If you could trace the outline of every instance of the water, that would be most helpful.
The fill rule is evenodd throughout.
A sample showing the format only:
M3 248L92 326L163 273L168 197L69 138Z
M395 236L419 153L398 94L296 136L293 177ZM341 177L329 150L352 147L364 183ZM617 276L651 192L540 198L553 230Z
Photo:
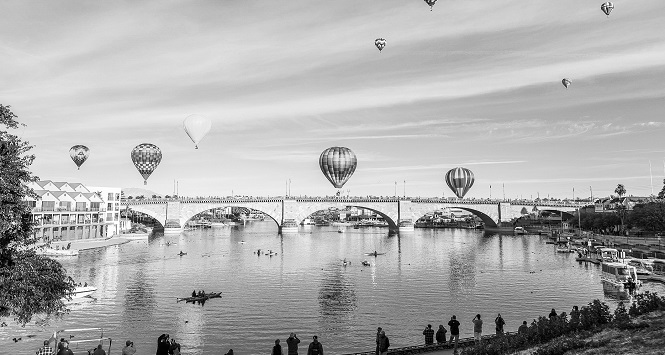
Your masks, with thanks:
M114 339L112 353L119 353L126 339L133 340L139 354L154 354L157 336L166 332L178 341L186 354L222 354L232 347L236 354L268 353L277 338L284 342L290 332L296 332L301 340L300 352L305 353L312 335L318 335L327 353L334 354L373 349L376 327L382 326L390 338L392 347L423 343L422 329L430 322L434 328L446 323L454 313L461 320L461 337L472 336L472 318L479 312L485 320L484 333L493 333L493 321L499 311L505 320L507 331L514 331L521 323L548 314L551 309L569 312L573 305L582 306L597 298L612 304L617 302L603 295L599 266L581 265L574 261L575 254L559 254L538 235L512 236L487 235L475 230L436 230L418 229L407 235L389 237L386 228L349 229L339 234L336 227L310 227L297 234L279 236L274 222L257 222L241 227L188 231L179 236L154 236L148 241L135 241L124 245L82 252L78 257L60 259L74 279L98 287L93 300L72 305L72 312L61 321L52 321L46 326L27 325L25 329L12 325L0 329L0 342L7 353L33 353L54 329L104 327L106 335ZM224 298L210 300L203 306L176 302L176 297L184 297L201 288L208 292L224 291ZM665 294L665 286L649 284L642 288ZM273 257L254 254L259 249L277 252ZM387 253L376 257L363 255L374 250ZM344 258L351 261L351 266L341 266ZM361 260L368 260L372 266L361 266ZM22 335L19 343L9 340ZM165 240L178 243L167 247ZM177 256L181 250L188 255Z

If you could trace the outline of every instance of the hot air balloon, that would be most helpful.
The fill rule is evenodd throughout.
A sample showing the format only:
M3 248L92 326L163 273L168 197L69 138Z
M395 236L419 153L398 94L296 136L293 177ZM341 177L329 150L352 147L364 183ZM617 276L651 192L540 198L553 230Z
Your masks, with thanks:
M614 7L614 6L612 2L606 2L601 5L601 9L608 17L612 11Z
M562 80L562 84L565 86L566 90L571 83L572 83L570 79L565 78L563 79Z
M375 41L375 45L379 50L381 52L383 48L384 48L386 44L386 40L382 38L377 38Z
M74 145L74 146L70 148L69 153L71 158L77 166L79 171L80 170L80 166L86 161L89 156L89 148L83 145Z
M433 7L437 0L424 0L430 7L432 12L432 7Z
M320 156L319 163L321 170L328 180L332 183L334 187L340 189L348 180L352 175L356 169L357 163L357 159L354 153L349 148L343 147L332 147L323 151Z
M469 169L458 167L448 171L445 177L446 183L455 194L459 198L463 198L465 194L469 191L475 181L473 173Z
M198 149L198 145L199 143L211 129L211 121L207 118L203 116L194 114L189 116L184 119L183 124L185 131L190 138L195 144L195 149Z
M155 145L148 143L144 143L136 146L131 153L131 158L135 166L144 179L144 185L147 185L147 180L152 173L160 163L162 158L161 150Z

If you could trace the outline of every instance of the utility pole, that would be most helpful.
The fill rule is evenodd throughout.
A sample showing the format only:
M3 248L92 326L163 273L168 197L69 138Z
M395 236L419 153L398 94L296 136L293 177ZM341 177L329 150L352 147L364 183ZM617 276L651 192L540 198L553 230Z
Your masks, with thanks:
M505 183L502 183L503 197L504 202L505 200Z
M404 198L406 198L405 188L406 184L406 180L404 180L404 184L403 191Z
M291 196L291 180L289 177L288 184L288 195Z
M573 196L573 201L575 201L575 189L573 186L572 190Z
M491 201L492 195L492 187L490 183L489 188L489 198Z
M591 203L594 203L593 194L592 186L589 186L590 190L591 198Z
M397 197L397 181L395 181L395 183L394 196Z

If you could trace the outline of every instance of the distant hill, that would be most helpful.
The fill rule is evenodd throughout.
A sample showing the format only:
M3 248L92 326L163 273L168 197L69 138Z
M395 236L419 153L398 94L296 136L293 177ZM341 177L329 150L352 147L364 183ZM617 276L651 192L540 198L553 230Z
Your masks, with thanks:
M163 197L166 195L146 189L142 188L122 188L122 192L123 192L125 197L127 197L131 196L134 198L142 195L146 197L146 198L150 198L153 195L155 195Z

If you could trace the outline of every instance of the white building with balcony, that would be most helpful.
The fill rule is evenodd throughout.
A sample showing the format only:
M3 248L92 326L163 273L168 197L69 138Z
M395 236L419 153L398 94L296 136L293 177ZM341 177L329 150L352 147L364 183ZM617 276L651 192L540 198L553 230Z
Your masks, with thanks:
M33 231L36 238L43 242L65 240L76 240L106 238L119 233L120 220L119 216L120 188L100 187L87 187L80 183L56 182L45 180L28 184L37 193L37 198L25 198L24 203L32 208L32 219L35 224Z

